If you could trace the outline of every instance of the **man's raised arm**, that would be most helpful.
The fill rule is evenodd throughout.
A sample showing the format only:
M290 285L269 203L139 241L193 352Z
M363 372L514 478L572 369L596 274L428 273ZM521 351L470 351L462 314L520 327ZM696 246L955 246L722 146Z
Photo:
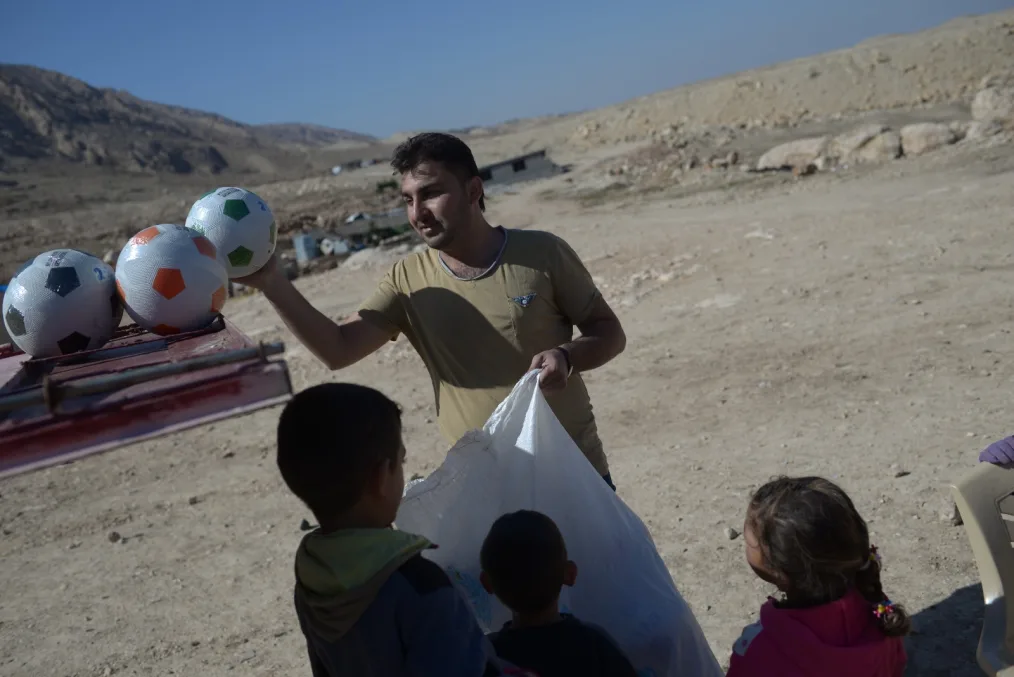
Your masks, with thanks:
M362 318L358 312L337 323L315 308L284 275L273 256L264 267L252 275L236 281L261 290L285 324L298 340L322 362L332 370L345 368L363 359L378 350L397 334Z

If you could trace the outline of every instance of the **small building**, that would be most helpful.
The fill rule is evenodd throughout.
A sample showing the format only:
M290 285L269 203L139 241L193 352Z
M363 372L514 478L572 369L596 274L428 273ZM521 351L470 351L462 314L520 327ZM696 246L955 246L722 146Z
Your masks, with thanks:
M553 162L547 155L545 150L540 150L479 168L479 176L486 185L504 185L517 182L534 180L546 178L564 172L563 168Z
M362 212L357 212L352 214L336 227L336 234L354 243L378 240L387 237L402 233L410 228L407 213L404 208L398 208L376 214L369 214Z

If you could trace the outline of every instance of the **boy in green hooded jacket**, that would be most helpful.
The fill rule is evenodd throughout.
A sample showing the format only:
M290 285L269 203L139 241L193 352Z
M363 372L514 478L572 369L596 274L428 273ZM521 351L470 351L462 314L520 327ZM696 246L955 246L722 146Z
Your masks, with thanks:
M392 528L403 493L405 449L401 437L401 415L398 406L376 390L351 384L325 383L298 393L286 406L279 420L277 463L286 486L311 509L320 527L304 536L295 559L295 608L306 640L313 677L378 675L399 676L481 677L502 674L495 653L466 602L440 567L420 555L432 546L425 538Z

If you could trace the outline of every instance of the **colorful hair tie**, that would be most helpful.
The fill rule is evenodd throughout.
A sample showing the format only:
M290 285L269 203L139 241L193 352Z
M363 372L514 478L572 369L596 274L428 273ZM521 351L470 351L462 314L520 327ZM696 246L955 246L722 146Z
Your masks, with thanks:
M869 569L871 563L875 562L879 564L881 562L881 558L875 545L871 544L868 557L859 568L860 571L865 571Z
M893 604L889 599L885 599L874 607L873 614L879 619L895 611L895 608Z

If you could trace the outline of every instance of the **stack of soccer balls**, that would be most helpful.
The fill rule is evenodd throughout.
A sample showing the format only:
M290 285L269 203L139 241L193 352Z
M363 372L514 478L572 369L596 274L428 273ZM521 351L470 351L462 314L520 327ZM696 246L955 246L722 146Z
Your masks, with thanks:
M253 274L267 263L276 248L277 231L273 215L266 203L251 191L234 187L222 187L202 195L192 206L184 225L162 224L146 227L131 238L121 250L115 270L94 255L73 249L60 249L42 253L26 263L11 280L3 299L3 322L12 341L30 357L44 358L100 348L111 339L121 322L123 311L139 326L155 334L169 335L198 330L208 326L220 313L227 299L229 280Z

